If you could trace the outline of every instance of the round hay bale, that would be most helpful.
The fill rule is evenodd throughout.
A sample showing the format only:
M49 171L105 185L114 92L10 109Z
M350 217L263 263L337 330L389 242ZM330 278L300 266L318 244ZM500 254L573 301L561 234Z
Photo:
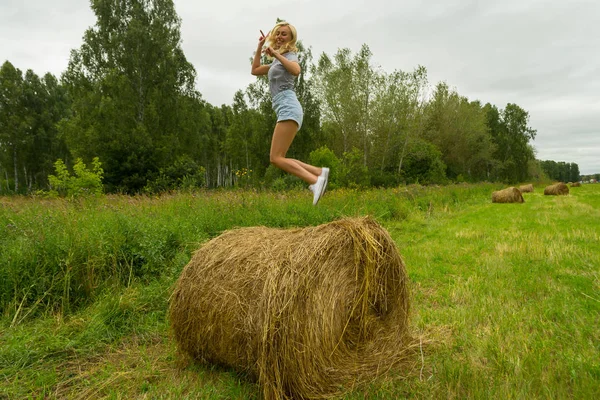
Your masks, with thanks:
M258 381L266 399L297 398L326 398L342 394L352 386L366 382L407 360L412 341L408 332L409 300L407 272L397 247L385 229L370 218L352 218L301 229L278 229L262 227L244 228L228 231L208 242L195 253L178 280L170 302L170 321L179 350L198 360L229 366L246 373Z
M492 203L524 203L523 197L520 191L515 187L511 187L498 191L494 191L492 194Z
M526 185L521 185L519 188L520 192L523 193L529 193L534 192L534 188L532 184L528 184Z
M581 187L581 183L579 182L575 182L570 185L572 187Z
M568 186L564 183L560 182L546 187L544 191L544 195L567 195L569 194L569 190Z

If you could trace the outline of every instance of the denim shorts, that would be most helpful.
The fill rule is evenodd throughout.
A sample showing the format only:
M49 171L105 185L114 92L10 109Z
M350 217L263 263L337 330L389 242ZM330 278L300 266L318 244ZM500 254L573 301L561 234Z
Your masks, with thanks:
M298 125L298 130L301 128L303 119L303 110L297 98L296 93L292 90L283 90L274 96L272 100L272 106L276 113L277 117L277 122L288 120L294 120Z

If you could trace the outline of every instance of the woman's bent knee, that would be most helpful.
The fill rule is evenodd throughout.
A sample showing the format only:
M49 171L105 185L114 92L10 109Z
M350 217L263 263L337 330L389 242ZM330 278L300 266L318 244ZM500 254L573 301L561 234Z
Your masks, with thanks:
M282 162L284 158L279 156L271 156L270 159L270 163L276 167L281 168Z

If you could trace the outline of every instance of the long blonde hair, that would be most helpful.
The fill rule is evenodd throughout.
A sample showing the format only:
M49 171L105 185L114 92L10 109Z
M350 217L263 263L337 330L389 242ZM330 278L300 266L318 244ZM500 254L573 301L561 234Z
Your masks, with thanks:
M283 46L277 50L280 54L284 54L288 52L298 52L298 48L296 46L297 36L297 32L296 28L292 25L283 21L276 24L271 30L267 40L271 46L275 41L275 36L278 29L284 26L289 27L291 32L291 40Z

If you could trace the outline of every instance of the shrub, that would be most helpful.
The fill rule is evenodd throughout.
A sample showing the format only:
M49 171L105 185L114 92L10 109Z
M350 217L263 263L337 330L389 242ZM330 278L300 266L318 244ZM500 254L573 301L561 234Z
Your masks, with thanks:
M376 169L371 171L370 175L371 177L371 184L373 187L384 188L391 187L395 187L402 183L401 175L397 171L397 169L391 170L384 170Z
M438 148L433 144L423 140L415 140L409 144L402 168L402 174L406 181L410 183L418 182L423 184L438 183L447 183L446 172L446 166L442 159L442 155Z
M309 156L309 163L312 165L322 167L326 167L330 168L330 172L329 176L328 181L329 188L334 188L339 184L340 168L341 162L339 158L330 149L325 146L323 146L311 152Z
M304 182L298 178L281 170L273 165L269 165L265 172L264 179L264 185L265 187L276 191L280 191L305 186Z
M187 155L179 156L169 167L161 168L156 178L147 181L146 185L143 190L147 193L160 193L178 189L187 190L206 186L206 171L204 167L200 166Z
M342 165L340 173L340 182L342 186L351 187L368 187L370 184L370 179L368 167L364 165L363 153L358 148L354 148L350 151L343 154Z
M70 174L67 167L60 158L54 163L56 175L49 175L48 178L51 189L48 193L52 196L62 196L75 197L83 195L98 195L103 193L102 181L104 172L98 157L95 157L92 161L92 170L89 170L79 157L73 167L74 175Z

